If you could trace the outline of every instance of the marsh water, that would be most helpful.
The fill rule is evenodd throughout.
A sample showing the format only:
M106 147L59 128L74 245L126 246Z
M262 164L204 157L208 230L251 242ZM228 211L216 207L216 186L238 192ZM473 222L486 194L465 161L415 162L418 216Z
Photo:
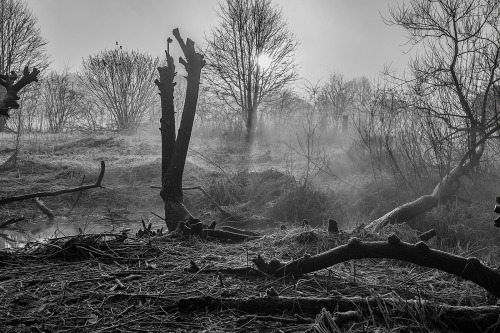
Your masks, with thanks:
M23 247L30 242L45 242L52 238L68 237L83 234L118 233L126 232L130 236L135 235L139 229L143 228L142 220L147 225L152 224L151 229L155 231L163 227L166 230L164 223L158 218L146 218L142 217L138 214L112 213L114 214L95 214L84 216L78 214L61 217L57 217L52 221L45 219L39 219L34 223L20 223L15 228L3 229L0 235L0 249L11 248L19 248Z

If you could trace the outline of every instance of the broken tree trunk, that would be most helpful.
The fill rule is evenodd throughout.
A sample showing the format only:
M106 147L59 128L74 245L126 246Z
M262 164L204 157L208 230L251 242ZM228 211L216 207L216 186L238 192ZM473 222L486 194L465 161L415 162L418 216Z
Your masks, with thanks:
M314 256L301 258L284 264L274 259L267 264L260 256L252 260L260 271L279 277L305 274L327 268L336 264L354 259L375 258L383 258L400 260L413 263L422 266L440 270L470 281L484 288L496 297L500 299L500 273L482 263L475 257L466 258L430 248L426 243L422 242L411 244L402 241L394 234L385 241L362 242L359 238L351 238L348 243Z
M377 219L368 224L365 228L370 231L375 232L379 231L388 224L407 223L416 217L430 210L435 207L441 202L446 201L454 192L453 186L463 176L469 173L473 168L477 166L484 150L484 142L478 144L477 150L472 148L464 157L461 162L448 173L435 187L433 191L430 195L424 195L412 201L399 206ZM473 155L473 159L468 157Z
M187 72L187 86L183 111L177 137L175 135L175 111L173 101L175 70L174 61L167 50L167 66L158 68L160 79L155 81L160 91L162 112L161 126L162 142L162 187L160 194L165 204L165 219L167 227L170 231L176 230L180 221L193 218L183 203L182 178L194 120L199 91L201 71L205 63L203 56L195 51L194 42L188 38L185 43L181 37L178 29L174 29L173 33L183 52L185 58L179 57L179 61L185 68Z
M14 71L9 74L0 74L0 86L2 86L6 89L6 93L0 101L0 116L9 118L9 109L15 109L19 108L19 104L16 102L21 98L17 95L23 88L33 82L39 81L38 80L39 69L35 68L30 72L28 67L26 66L23 71L22 77L18 80L18 76Z

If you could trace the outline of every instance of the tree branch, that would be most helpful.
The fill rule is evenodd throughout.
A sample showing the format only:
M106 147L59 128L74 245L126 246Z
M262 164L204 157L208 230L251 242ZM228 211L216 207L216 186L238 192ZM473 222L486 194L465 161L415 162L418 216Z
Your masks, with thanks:
M11 197L1 198L0 201L0 206L9 203L21 201L33 198L42 197L55 196L59 195L87 190L94 188L100 188L102 187L101 183L104 176L105 170L105 162L101 160L101 168L100 173L97 180L95 184L89 185L80 186L68 189L50 192L41 192L37 193Z
M260 256L252 260L261 271L280 277L305 274L327 268L336 264L354 259L375 258L385 258L406 261L422 266L440 270L470 281L484 288L496 297L500 299L500 273L484 264L474 257L466 258L445 252L429 248L427 244L423 242L412 244L401 241L394 233L386 242L382 241L364 242L357 238L351 238L347 244L339 246L333 249L311 257L306 257L284 264L273 259L268 265Z

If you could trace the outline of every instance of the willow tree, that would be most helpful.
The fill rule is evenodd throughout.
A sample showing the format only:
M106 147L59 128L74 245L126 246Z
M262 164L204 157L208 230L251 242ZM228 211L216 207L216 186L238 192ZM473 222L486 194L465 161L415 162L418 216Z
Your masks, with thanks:
M391 211L371 223L368 227L377 230L387 224L408 221L434 207L451 196L456 189L456 185L461 177L468 174L479 166L493 138L498 138L500 109L499 71L500 59L500 8L496 0L411 0L402 5L391 9L390 23L404 28L411 44L417 45L421 52L410 64L411 76L399 82L404 88L408 110L419 113L427 119L435 133L446 133L438 138L439 144L453 148L448 154L449 162L448 171L430 194L422 196Z
M259 104L267 97L278 93L287 85L297 79L295 56L298 43L294 35L288 28L281 12L270 0L227 0L221 3L218 12L220 23L213 28L210 35L206 37L207 49L205 54L207 58L207 78L213 92L229 106L240 112L246 127L247 141L251 142L254 135Z

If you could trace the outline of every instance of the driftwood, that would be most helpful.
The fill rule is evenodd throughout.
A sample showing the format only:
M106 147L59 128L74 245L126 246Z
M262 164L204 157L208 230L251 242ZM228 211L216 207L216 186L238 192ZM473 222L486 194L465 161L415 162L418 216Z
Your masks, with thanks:
M10 197L2 198L0 200L0 205L3 205L9 203L21 201L29 199L53 196L87 190L95 188L100 188L102 187L101 183L104 176L105 170L105 162L101 160L101 168L100 173L97 180L95 184L89 185L80 186L68 189L61 190L50 192L40 192L36 193Z
M499 326L498 319L500 312L500 306L481 306L477 307L444 305L424 300L405 300L401 298L361 297L355 297L333 296L325 298L279 297L239 298L216 298L208 296L179 299L176 307L181 311L189 311L198 310L203 311L212 310L236 309L251 314L259 313L272 314L297 313L316 314L325 309L331 311L345 312L352 311L361 312L363 317L368 318L374 314L380 317L385 316L379 304L384 304L384 309L390 310L393 317L406 318L412 321L416 318L428 320L439 326L445 325L449 329L459 330L463 332L484 332L489 329L493 332L495 327ZM352 315L350 319L356 319Z
M314 256L306 257L284 264L275 259L267 263L259 256L252 260L260 271L279 277L305 274L327 268L336 264L354 259L373 258L384 258L400 260L413 263L422 266L440 270L470 281L484 288L496 297L500 299L500 276L499 272L483 264L475 257L466 258L439 250L431 249L424 241L413 244L403 242L394 234L385 241L376 241L364 242L357 238L351 238L348 243Z

